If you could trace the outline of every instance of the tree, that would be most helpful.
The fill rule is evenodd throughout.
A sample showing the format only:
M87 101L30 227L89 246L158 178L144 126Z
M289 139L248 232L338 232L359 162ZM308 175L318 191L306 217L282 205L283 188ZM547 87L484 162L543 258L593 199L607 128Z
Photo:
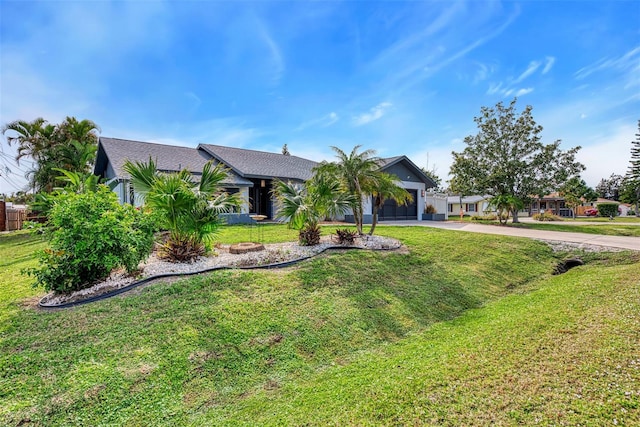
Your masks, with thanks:
M424 174L431 179L432 179L435 184L437 189L440 190L442 182L442 180L436 173L435 167L429 170L429 169L423 167L421 169Z
M340 182L342 190L353 197L352 208L358 234L363 234L362 230L363 224L363 203L364 197L372 193L376 186L380 168L379 163L380 159L374 156L376 151L370 150L366 150L360 153L358 151L361 146L357 145L353 149L349 155L337 147L330 147L335 151L338 162L323 162L314 169L314 173L326 176L330 179L334 179Z
M638 133L636 133L636 139L632 142L630 165L622 184L623 189L621 192L621 200L627 203L635 203L635 212L636 216L640 216L640 136L640 120L638 120Z
M377 176L375 185L372 192L373 199L372 218L372 224L369 235L373 235L375 229L377 224L379 208L382 208L386 200L392 199L399 205L404 205L412 201L414 199L407 190L399 186L398 183L397 178L392 175L381 172Z
M285 143L282 148L282 154L285 155L290 156L290 154L287 144Z
M592 188L588 186L584 180L577 176L574 176L563 184L560 188L559 193L565 200L565 204L571 208L572 212L572 216L575 220L575 210L585 201L590 202L597 199L597 193Z
M603 178L596 187L595 190L599 197L607 199L614 200L618 201L620 197L620 187L622 183L623 177L620 175L615 174L611 174L610 178Z
M226 170L219 165L213 166L211 162L204 165L199 183L194 182L190 173L185 170L170 174L158 172L154 161L150 159L148 163L127 161L122 168L130 175L134 189L144 197L145 205L158 214L163 228L169 230L169 238L161 247L161 255L173 261L189 261L203 254L210 248L213 238L222 222L219 214L229 212L240 205L241 201L238 194L229 194L223 191L221 183L227 176Z
M316 174L303 185L295 183L280 181L275 181L273 193L279 203L278 218L287 221L290 227L299 231L299 245L310 246L320 243L320 234L319 221L326 217L333 217L346 212L353 204L353 197L341 191L339 181L331 179L327 175Z
M531 112L533 107L527 106L518 116L516 112L516 98L506 108L501 101L494 108L482 107L480 117L473 118L479 129L478 134L465 137L466 148L461 153L453 152L454 161L451 167L452 182L473 193L495 196L510 196L518 202L513 206L529 204L533 196L542 196L550 192L570 177L584 170L584 165L576 161L575 157L580 147L576 147L563 152L560 148L560 141L545 145L541 141L542 126L535 123ZM517 208L512 208L513 222L518 222Z
M6 137L8 145L17 145L17 155L15 160L18 164L22 158L29 157L33 159L34 165L26 174L32 187L37 191L51 192L56 185L57 177L61 174L55 169L62 169L83 174L89 172L96 153L99 127L93 122L87 119L79 121L74 117L67 117L64 121L57 125L50 124L42 118L38 118L31 122L18 120L7 124L2 128L2 133Z

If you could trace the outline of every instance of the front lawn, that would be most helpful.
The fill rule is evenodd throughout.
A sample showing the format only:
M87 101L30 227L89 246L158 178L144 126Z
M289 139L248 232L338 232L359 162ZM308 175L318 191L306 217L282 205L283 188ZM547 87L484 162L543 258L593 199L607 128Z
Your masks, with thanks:
M154 284L126 295L72 309L47 312L34 308L36 293L17 270L34 262L31 252L42 244L25 235L0 235L2 275L0 329L0 422L9 425L307 425L424 424L443 425L540 424L633 424L640 421L638 388L640 316L640 260L636 254L590 254L586 265L561 276L550 276L558 259L545 244L530 240L416 227L384 227L379 233L402 240L409 252L334 252L280 271L222 271L181 280ZM264 225L264 242L296 240L296 233L279 225ZM245 226L226 227L219 239L224 243L248 240Z
M552 231L571 232L618 236L640 236L640 225L624 225L624 223L617 223L613 222L607 223L596 223L592 225L574 224L576 225L569 224L570 220L565 222L539 222L529 223L509 224L509 226L532 229Z

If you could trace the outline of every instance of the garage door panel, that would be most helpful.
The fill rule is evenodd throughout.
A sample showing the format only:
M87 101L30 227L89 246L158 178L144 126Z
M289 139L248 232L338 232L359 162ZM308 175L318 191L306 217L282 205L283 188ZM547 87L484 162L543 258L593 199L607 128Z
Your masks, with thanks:
M417 220L417 190L407 190L413 196L413 201L407 205L398 206L394 200L385 200L383 207L378 211L379 221L390 220Z

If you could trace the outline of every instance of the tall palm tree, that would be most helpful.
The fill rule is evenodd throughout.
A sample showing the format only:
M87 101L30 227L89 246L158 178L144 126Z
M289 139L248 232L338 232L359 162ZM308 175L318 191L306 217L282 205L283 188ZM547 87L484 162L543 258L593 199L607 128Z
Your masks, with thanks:
M158 213L163 227L169 231L169 238L162 248L164 256L174 261L187 261L205 253L210 246L214 236L222 222L219 214L229 212L242 204L239 195L225 193L221 185L227 174L226 170L219 165L213 166L211 162L205 165L199 182L194 182L190 173L185 170L170 174L158 172L154 161L150 159L148 163L127 161L123 168L130 175L135 191L143 196L146 206Z
M375 150L366 150L359 153L360 145L356 145L349 154L334 146L331 147L336 154L338 161L329 163L324 162L314 169L314 173L338 179L341 184L343 191L352 196L353 200L352 208L358 233L362 235L363 213L363 201L365 196L371 193L376 186L380 167L380 159L375 156Z
M390 174L382 172L379 172L376 178L376 182L372 192L373 199L372 220L372 225L368 235L373 235L377 223L379 210L384 204L386 200L392 199L399 205L405 205L413 200L413 198L407 190L399 186L397 178Z

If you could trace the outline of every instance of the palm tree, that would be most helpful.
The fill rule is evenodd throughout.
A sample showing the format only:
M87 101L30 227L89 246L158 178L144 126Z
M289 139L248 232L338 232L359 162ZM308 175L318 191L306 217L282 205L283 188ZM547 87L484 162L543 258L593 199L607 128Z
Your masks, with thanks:
M2 127L2 133L5 137L9 146L17 144L17 152L16 161L19 165L19 160L24 157L31 157L38 163L42 154L52 143L52 137L55 130L55 126L50 124L43 118L37 118L31 122L20 120L14 121L7 124ZM11 131L14 135L6 134Z
M348 211L353 205L354 200L352 196L341 191L340 183L325 175L317 174L304 184L295 184L290 182L278 181L274 183L273 193L279 203L277 218L287 221L290 227L299 231L299 244L311 246L320 243L320 234L319 221L326 217L334 217Z
M373 235L377 222L379 209L383 206L386 200L391 199L400 205L404 205L413 200L413 198L409 192L398 185L397 180L394 176L383 172L379 172L376 178L376 184L372 192L373 199L372 224L369 235Z
M352 208L358 233L362 235L363 213L363 199L375 189L380 167L380 159L374 156L375 150L367 150L357 153L361 146L357 144L348 156L344 151L336 147L332 147L339 161L330 163L324 162L313 170L315 173L336 179L340 182L343 191L352 196L353 200Z
M229 194L223 191L221 184L228 174L220 165L213 166L211 162L205 165L199 182L194 182L190 173L185 170L170 174L158 172L154 161L150 159L148 163L127 161L123 168L130 176L135 190L143 196L146 206L159 215L163 227L169 231L169 239L161 247L163 256L173 261L187 261L203 254L210 248L213 238L222 222L219 214L231 211L242 204L238 194Z

